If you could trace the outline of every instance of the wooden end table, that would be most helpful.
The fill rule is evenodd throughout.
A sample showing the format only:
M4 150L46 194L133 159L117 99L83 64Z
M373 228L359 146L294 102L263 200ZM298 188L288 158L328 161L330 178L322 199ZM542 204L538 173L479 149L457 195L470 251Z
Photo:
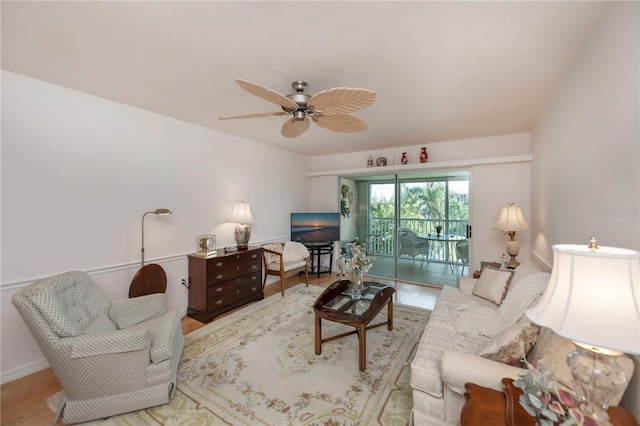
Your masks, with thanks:
M359 344L359 371L366 371L366 330L386 325L389 331L393 330L393 305L392 296L396 289L381 284L370 282L365 282L361 300L354 302L348 294L350 280L343 279L333 283L320 295L314 304L315 320L315 354L320 356L322 343L327 342L354 334L358 334ZM355 330L322 339L321 323L322 319L354 327ZM368 325L386 305L388 310L387 321L371 325Z
M465 404L461 412L461 426L536 426L536 421L524 409L519 402L519 397L522 393L522 390L513 386L513 380L508 378L502 379L503 387L503 392L470 383L465 384ZM619 407L610 406L608 412L612 426L638 426L636 419L631 413Z

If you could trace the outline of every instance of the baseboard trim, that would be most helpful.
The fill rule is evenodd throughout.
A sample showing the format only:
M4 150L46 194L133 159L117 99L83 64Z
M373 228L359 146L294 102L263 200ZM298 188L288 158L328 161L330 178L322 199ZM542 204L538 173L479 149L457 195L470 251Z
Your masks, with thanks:
M50 366L44 357L41 359L33 362L19 367L14 369L3 372L0 379L0 384L4 385L6 383L16 380L45 369L50 367Z

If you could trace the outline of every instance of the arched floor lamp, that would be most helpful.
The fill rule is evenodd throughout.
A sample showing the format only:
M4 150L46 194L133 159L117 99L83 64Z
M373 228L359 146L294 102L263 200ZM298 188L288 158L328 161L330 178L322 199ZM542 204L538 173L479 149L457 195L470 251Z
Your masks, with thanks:
M169 215L173 213L168 209L162 208L158 209L154 210L156 211L150 211L143 214L142 219L142 238L141 259L141 265L144 266L144 219L146 215L152 213L158 216L165 215Z

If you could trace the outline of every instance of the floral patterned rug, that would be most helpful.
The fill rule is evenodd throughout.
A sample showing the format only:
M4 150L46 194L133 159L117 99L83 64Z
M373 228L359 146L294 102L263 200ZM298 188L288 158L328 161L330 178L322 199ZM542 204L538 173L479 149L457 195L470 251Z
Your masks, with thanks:
M314 354L314 315L312 305L323 289L318 287L300 284L287 290L284 298L278 294L253 304L187 335L178 375L178 387L174 399L168 404L91 423L97 425L320 425L328 426L347 425L404 425L409 423L412 400L409 384L411 360L431 311L394 304L394 331L381 327L367 331L367 370L361 373L358 368L358 343L356 334L322 344L322 355ZM323 320L323 338L352 329ZM373 322L387 320L385 308Z

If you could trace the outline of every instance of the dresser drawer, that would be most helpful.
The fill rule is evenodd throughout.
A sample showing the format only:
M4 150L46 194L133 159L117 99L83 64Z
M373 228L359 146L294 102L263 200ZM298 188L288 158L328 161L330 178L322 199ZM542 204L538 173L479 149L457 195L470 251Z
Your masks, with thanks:
M223 295L235 291L240 287L252 284L257 284L261 286L261 271L257 271L249 275L239 276L233 279L217 284L209 286L207 293L207 298L210 299L222 296Z
M216 270L207 270L207 284L210 286L217 285L226 281L231 280L237 277L253 273L257 271L261 271L261 260L249 263L238 263L236 262L229 265L224 269L217 268Z
M251 250L253 251L235 253L223 257L219 257L208 259L207 264L208 273L213 273L219 270L230 269L235 269L239 266L254 262L261 262L261 250Z
M209 299L209 310L214 311L220 309L224 310L226 308L252 296L256 295L262 292L261 284L259 278L255 282L251 283L250 281L246 284L236 288L234 290L216 297Z

